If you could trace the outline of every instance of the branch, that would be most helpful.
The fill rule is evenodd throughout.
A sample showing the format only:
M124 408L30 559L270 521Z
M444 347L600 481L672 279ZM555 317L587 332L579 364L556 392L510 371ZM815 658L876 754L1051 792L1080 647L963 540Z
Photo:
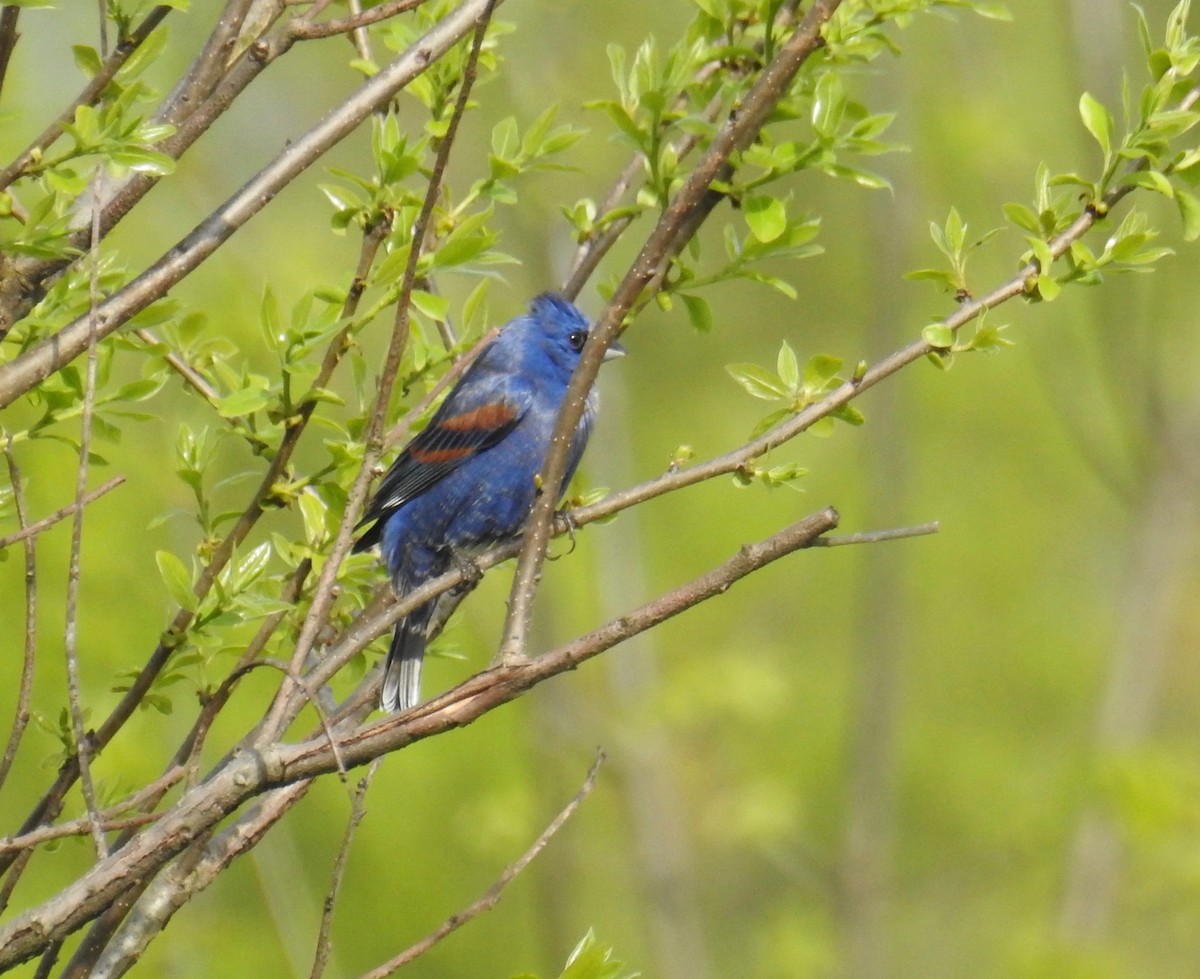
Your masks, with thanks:
M362 975L358 979L382 979L425 953L458 928L496 906L505 887L532 862L579 807L594 788L599 769L606 757L601 750L592 765L581 788L538 837L527 851L505 870L491 887L478 899L466 908L450 917L432 933L389 961Z
M400 13L407 12L423 4L427 0L388 0L368 10L349 17L317 23L298 21L289 26L289 32L299 40L322 38L344 33L349 33L385 20Z
M124 475L111 478L99 487L86 493L81 500L74 502L31 524L23 525L18 531L0 538L0 551L16 543L34 538L65 518L74 514L79 507L88 505L124 483L126 479Z
M20 36L17 29L21 7L9 4L4 6L0 12L0 91L2 91L13 51Z
M830 547L861 544L867 544L936 534L941 529L937 521L916 526L897 528L871 532L864 532L831 537L827 536L823 537L816 542L815 546Z
M78 600L81 582L81 565L84 501L87 486L98 373L98 351L92 315L99 293L99 244L96 228L98 206L94 205L92 211L93 240L90 255L90 268L87 360L84 383L78 464L76 471L75 504L73 515L66 596L66 618L64 632L68 703L72 736L81 782L82 793L92 827L93 840L98 858L108 855L108 847L99 819L99 810L90 768L93 749L89 733L85 729L79 678L78 647Z
M5 782L31 715L30 706L35 664L37 605L36 555L34 533L24 535L25 583L25 625L21 673L13 722L3 756L0 760L0 788ZM16 515L22 532L28 530L25 502L20 470L12 450L11 435L4 446ZM0 541L0 552L5 548Z
M351 810L341 846L335 859L328 891L324 902L313 965L310 974L310 979L321 979L327 966L332 949L331 935L333 915L348 861L350 849L358 828L366 813L365 797L377 769L377 762L372 764L359 782L352 798Z

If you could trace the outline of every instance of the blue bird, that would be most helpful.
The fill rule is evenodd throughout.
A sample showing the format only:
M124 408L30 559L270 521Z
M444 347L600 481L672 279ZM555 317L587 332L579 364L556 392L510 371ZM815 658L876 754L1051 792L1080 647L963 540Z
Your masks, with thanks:
M379 543L396 593L401 595L450 569L457 556L519 535L537 496L536 478L545 459L565 393L588 334L589 324L581 312L563 297L548 292L532 300L528 313L509 322L477 357L435 413L427 426L404 448L383 479L359 526L371 525L353 546L356 553ZM414 706L420 698L420 672L435 600L418 607L397 623L386 663L381 699L383 710L402 710ZM564 489L576 469L589 436L597 404L594 390L574 434L568 457ZM625 353L617 344L607 350L605 360Z

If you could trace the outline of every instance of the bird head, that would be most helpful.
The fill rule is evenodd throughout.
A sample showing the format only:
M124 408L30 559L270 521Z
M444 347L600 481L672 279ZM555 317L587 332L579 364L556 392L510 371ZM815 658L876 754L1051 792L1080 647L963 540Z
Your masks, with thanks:
M538 296L531 302L529 316L549 343L552 359L571 370L575 368L589 333L590 325L584 316L570 301L555 293L547 292ZM622 356L626 353L625 348L615 341L605 352L605 361Z

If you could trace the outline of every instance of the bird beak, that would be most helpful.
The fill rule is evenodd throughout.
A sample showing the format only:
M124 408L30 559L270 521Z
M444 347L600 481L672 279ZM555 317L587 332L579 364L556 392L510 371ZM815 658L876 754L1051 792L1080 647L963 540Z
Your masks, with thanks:
M614 341L606 350L602 361L605 362L625 356L627 352L626 348L618 342Z

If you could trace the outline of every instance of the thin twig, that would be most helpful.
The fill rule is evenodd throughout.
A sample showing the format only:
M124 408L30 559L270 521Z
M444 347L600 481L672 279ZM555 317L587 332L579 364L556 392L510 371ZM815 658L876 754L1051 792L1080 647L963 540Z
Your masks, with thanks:
M76 836L90 835L94 832L92 820L88 816L80 819L39 829L29 833L14 837L0 837L0 851L16 851L35 847L44 843ZM144 813L130 816L109 818L102 814L99 824L105 832L125 830L150 824L161 818L162 813Z
M600 767L605 759L604 753L599 751L580 789L523 854L507 868L483 895L466 908L450 917L434 931L408 949L374 969L362 974L358 979L382 979L425 953L457 929L497 905L505 888L534 860L593 790Z
M298 19L290 24L288 29L297 39L305 40L329 37L338 34L358 31L366 27L422 5L427 0L388 0L366 11L356 13L349 17L317 23L304 22Z
M365 63L373 63L368 32L364 26L359 25L351 29L347 37L361 60ZM362 13L361 0L349 0L348 6L352 16L359 17Z
M196 369L174 351L168 350L163 356L168 365L190 386L215 407L220 395ZM147 328L139 328L131 332L145 343L154 347L161 346L164 342Z
M31 715L30 706L35 669L37 605L36 549L34 535L30 534L24 538L25 580L25 624L21 674L18 686L18 695L12 724L3 757L0 761L0 788L5 782ZM21 472L12 449L12 440L10 435L4 449L19 528L25 530L28 526Z
M352 844L359 826L366 813L365 800L366 794L378 769L380 758L369 766L365 775L359 780L351 801L351 810L341 844L332 869L329 887L324 902L310 979L321 979L328 965L332 952L332 940L331 935L334 910L344 877Z
M73 516L67 587L64 639L67 673L68 706L82 793L93 828L93 839L98 859L108 856L108 846L100 823L98 806L90 768L92 753L91 735L85 729L79 674L78 604L82 573L81 563L84 499L87 494L87 484L98 371L98 351L94 320L89 317L90 329L81 420L79 458L77 469L75 494L76 504ZM90 276L90 309L94 311L99 300L99 244L97 231L98 205L92 208L93 222L93 236ZM94 179L99 184L103 175L98 168Z
M33 523L23 526L19 530L0 538L0 550L19 542L33 538L44 532L50 527L76 512L80 504L75 501L49 515ZM99 487L86 493L82 500L82 505L86 506L124 483L127 479L122 474L111 478Z
M828 547L863 544L869 544L935 534L941 529L937 521L920 525L875 531L823 537L816 542L815 546Z

